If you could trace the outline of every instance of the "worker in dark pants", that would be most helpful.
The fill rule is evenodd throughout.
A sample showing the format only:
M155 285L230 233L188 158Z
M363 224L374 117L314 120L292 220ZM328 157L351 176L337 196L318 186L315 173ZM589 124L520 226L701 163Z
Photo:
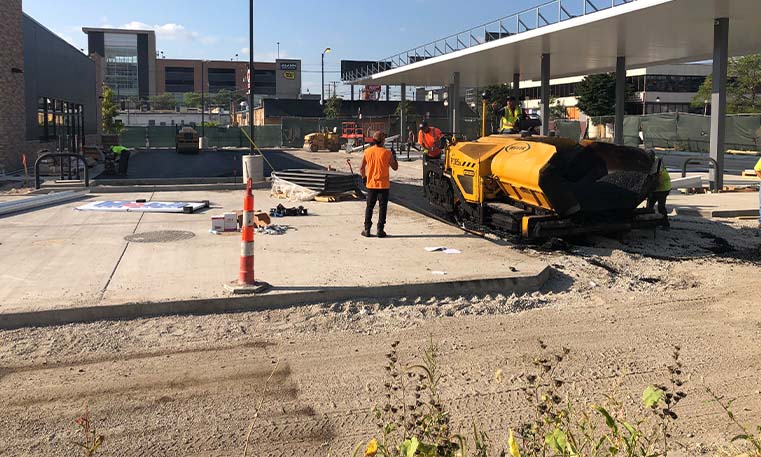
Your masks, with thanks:
M663 165L661 167L658 178L658 182L655 190L652 194L648 196L647 207L650 210L654 210L657 202L658 207L658 211L665 219L664 227L669 228L668 213L666 206L667 198L672 189L670 176L667 170Z
M361 166L360 173L366 184L367 193L364 229L361 235L365 237L371 237L372 216L377 202L379 205L379 211L377 229L378 238L386 237L385 229L390 185L389 169L398 170L398 163L394 153L384 147L386 134L382 132L376 132L373 138L372 146L365 151Z
M127 176L128 165L130 156L130 150L124 146L118 145L116 146L112 146L111 150L114 156L118 163L118 167L117 171L119 176Z

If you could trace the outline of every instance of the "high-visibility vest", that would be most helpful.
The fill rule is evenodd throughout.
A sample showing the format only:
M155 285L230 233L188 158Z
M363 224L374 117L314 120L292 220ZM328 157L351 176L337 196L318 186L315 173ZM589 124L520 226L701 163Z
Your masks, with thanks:
M520 108L516 106L516 107L512 112L508 106L506 106L501 120L500 130L509 130L513 129L516 123L521 112Z
M655 191L658 192L666 192L672 190L672 185L670 176L668 172L664 166L659 173L657 185Z
M118 145L120 146L112 146L111 149L112 153L116 154L114 155L119 155L123 152L128 150L129 149L125 147Z

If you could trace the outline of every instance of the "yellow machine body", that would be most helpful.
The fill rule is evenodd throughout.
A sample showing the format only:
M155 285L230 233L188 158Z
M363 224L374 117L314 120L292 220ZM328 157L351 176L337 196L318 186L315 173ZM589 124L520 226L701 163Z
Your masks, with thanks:
M492 178L492 159L503 150L504 145L480 141L451 145L446 156L447 164L446 168L450 170L452 177L466 201L472 203L481 203L495 197L499 190L498 184Z
M549 210L553 209L539 186L539 177L542 169L556 152L556 148L549 144L527 141L519 137L501 135L485 137L473 142L460 143L450 146L447 156L447 167L451 172L453 179L467 202L474 203L482 203L496 197L500 190L512 199L533 206Z
M492 161L492 171L497 178L503 191L513 200L532 206L552 211L554 209L539 185L539 178L543 169L557 152L556 146L543 143L518 140L506 146Z
M338 133L325 131L324 132L312 133L305 136L304 141L304 150L312 152L317 152L321 150L328 150L332 152L337 152L340 148L340 137Z

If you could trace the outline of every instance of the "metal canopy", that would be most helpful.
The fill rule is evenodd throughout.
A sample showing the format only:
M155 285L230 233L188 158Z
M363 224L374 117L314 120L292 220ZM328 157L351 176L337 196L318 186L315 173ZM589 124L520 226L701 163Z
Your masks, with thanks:
M514 74L520 74L522 80L539 80L541 73L541 54L552 55L552 78L559 78L616 70L617 57L625 55L627 68L635 68L649 65L712 59L714 47L714 19L722 17L730 18L729 55L736 56L757 53L761 47L761 0L638 0L631 3L504 38L379 73L355 82L359 84L437 86L448 85L453 73L459 72L461 85L465 87L479 87L512 81Z

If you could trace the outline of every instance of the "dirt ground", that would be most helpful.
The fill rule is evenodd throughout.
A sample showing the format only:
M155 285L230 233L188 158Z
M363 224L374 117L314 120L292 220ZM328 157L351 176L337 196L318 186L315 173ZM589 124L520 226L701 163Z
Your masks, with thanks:
M0 455L74 456L75 419L87 406L99 431L107 437L101 455L241 456L247 430L261 402L251 435L253 455L350 455L356 445L376 433L370 409L382 400L385 356L392 342L399 339L401 353L415 356L431 337L440 345L445 373L444 396L456 422L465 431L475 422L498 443L504 443L507 431L527 413L514 381L537 350L538 337L555 347L568 346L572 351L561 373L589 401L615 389L637 398L647 384L663 381L672 345L681 345L685 364L691 377L681 409L680 434L693 444L691 455L735 434L716 406L704 403L703 382L737 400L738 417L752 421L761 413L761 386L759 382L761 322L756 291L761 290L759 232L751 226L680 218L669 232L633 233L622 241L596 238L552 246L553 252L523 247L524 252L551 261L555 271L543 291L525 296L476 296L333 303L275 311L106 322L0 332ZM499 369L505 376L501 383L494 378ZM264 382L275 371L265 393Z
M386 354L395 340L405 358L415 356L432 339L441 347L444 373L443 396L458 429L467 434L475 422L501 448L510 430L529 414L517 380L538 350L539 337L551 347L572 349L559 371L568 389L581 403L595 401L611 391L637 402L647 384L664 382L673 345L681 346L684 365L691 378L684 388L689 395L679 406L678 436L691 446L680 455L705 455L737 433L717 406L706 402L704 384L736 400L737 418L755 424L761 416L761 318L758 295L761 285L761 235L753 222L712 222L700 219L675 218L670 231L634 232L619 240L595 237L534 247L509 246L495 240L495 251L514 248L552 264L552 277L542 291L522 296L499 295L352 301L270 311L202 316L170 317L0 331L0 455L80 456L71 442L77 438L75 420L86 407L105 442L101 456L242 456L247 433L251 429L249 456L350 456L357 444L378 435L371 409L383 401ZM396 181L395 198L415 207L419 190L411 172Z

